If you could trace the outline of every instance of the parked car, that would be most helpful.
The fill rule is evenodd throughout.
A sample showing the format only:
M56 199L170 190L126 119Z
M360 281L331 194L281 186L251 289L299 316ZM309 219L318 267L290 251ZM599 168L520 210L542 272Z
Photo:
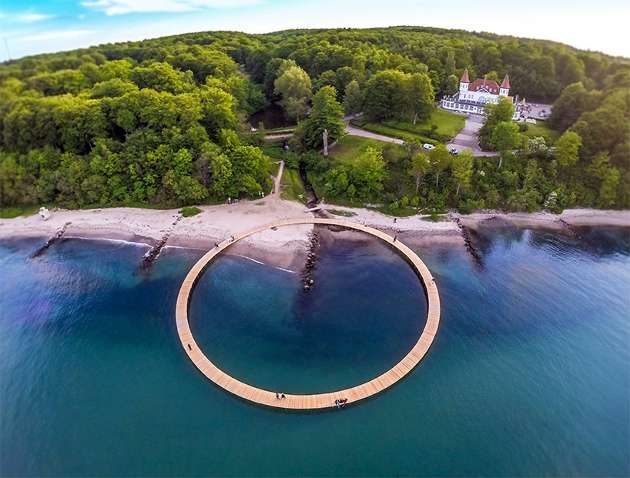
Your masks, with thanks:
M436 147L433 145L428 143L426 143L422 145L425 150L432 150Z
M454 147L449 147L448 150L450 154L454 155L458 155L459 153L459 151Z

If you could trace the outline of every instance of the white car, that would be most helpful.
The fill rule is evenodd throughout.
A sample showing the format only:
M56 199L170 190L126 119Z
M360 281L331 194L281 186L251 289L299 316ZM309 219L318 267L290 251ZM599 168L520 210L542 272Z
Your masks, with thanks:
M426 143L422 145L425 150L432 150L436 147L433 145L428 143Z
M449 147L448 152L453 155L458 155L459 153L459 151L454 147Z

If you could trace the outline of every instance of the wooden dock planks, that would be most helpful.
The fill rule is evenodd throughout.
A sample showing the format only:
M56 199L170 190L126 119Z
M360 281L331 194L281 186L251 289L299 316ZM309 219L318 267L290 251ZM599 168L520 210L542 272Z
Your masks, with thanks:
M374 395L391 386L410 372L422 359L428 351L438 330L440 318L440 300L437 286L429 270L419 257L409 248L382 231L368 226L340 219L316 218L301 218L280 221L251 230L222 242L205 254L190 270L183 282L178 295L176 306L176 322L178 334L183 347L192 362L210 380L231 393L249 401L270 407L301 410L311 410L335 407L335 400L345 398L351 403L359 401ZM207 358L195 342L188 320L188 305L191 293L198 278L212 260L230 246L241 240L259 232L278 227L304 224L318 224L339 226L364 232L385 241L403 255L416 271L425 288L428 305L427 321L418 341L405 357L391 369L369 381L351 388L328 393L301 395L293 395L287 394L285 399L277 399L274 391L263 390L240 381L222 371Z

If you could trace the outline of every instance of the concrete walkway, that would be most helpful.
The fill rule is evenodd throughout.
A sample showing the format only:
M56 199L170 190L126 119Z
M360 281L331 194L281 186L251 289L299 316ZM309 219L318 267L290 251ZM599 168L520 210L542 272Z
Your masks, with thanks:
M348 135L357 136L380 141L393 143L403 145L404 141L400 139L370 132L353 126L348 123L346 127L346 132Z
M284 160L282 160L281 159L279 168L278 173L274 180L274 187L272 195L272 198L276 199L280 198L281 188L281 184L282 176L284 168Z
M398 138L388 136L370 132L366 130L361 129L346 123L345 133L349 135L357 136L380 141L393 143L402 145L404 141ZM292 137L294 133L284 133L282 134L274 134L268 135L263 138L266 140L275 140L288 139Z
M472 151L473 156L498 156L497 152L487 152L480 149L477 135L484 123L485 119L482 115L470 115L466 118L464 127L447 146L448 148L452 147L460 151L466 149ZM346 123L345 133L349 135L354 136L402 145L404 140L397 138L371 132L357 127L350 124L349 121L352 117L347 117L343 119ZM267 140L287 139L294 135L291 133L286 134L264 136Z
M293 134L291 131L290 133L286 133L274 134L265 135L264 138L266 140L272 140L270 141L277 140L287 139L292 138Z

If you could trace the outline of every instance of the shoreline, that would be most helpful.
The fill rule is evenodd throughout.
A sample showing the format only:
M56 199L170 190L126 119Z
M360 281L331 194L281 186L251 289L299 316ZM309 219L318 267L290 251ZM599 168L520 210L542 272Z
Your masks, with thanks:
M508 213L498 211L478 212L467 214L453 214L453 217L459 218L464 226L474 230L485 227L498 227L507 226L536 229L559 230L564 230L576 227L630 227L630 210L603 210L575 208L577 209L568 209L559 214L544 212L524 213L520 212Z
M80 210L54 210L46 222L37 215L0 220L0 240L33 237L50 238L68 222L65 238L118 241L152 247L164 240L164 248L181 248L205 251L232 235L282 219L314 216L300 203L271 198L255 201L243 201L230 205L200 206L202 212L195 216L179 219L178 209L164 210L132 208L112 208ZM341 217L340 211L347 220L365 224L395 235L408 244L421 246L435 244L464 246L461 226L474 231L505 227L540 229L559 231L582 227L630 227L630 210L567 209L561 215L542 212L532 213L478 212L467 214L452 213L435 222L421 216L393 217L372 210L324 204L320 211L331 217ZM302 262L307 252L309 238L313 228L310 224L265 231L236 245L230 253L293 270ZM362 239L356 234L341 233L340 238Z

